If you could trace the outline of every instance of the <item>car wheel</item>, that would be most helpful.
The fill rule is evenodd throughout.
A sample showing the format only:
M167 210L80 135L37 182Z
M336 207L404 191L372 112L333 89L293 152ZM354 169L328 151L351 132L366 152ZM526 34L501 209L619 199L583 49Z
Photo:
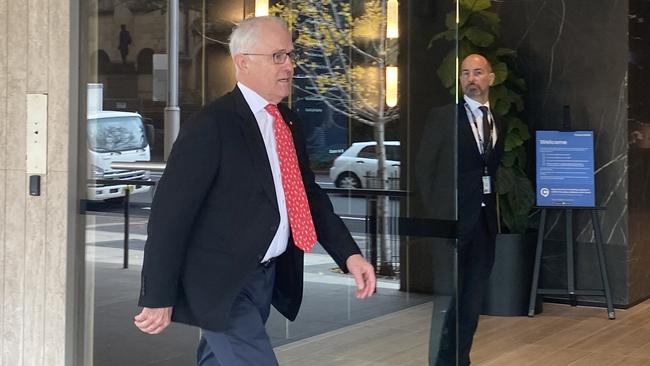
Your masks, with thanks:
M361 182L359 178L353 173L349 172L344 172L338 176L335 182L335 186L339 188L361 188Z

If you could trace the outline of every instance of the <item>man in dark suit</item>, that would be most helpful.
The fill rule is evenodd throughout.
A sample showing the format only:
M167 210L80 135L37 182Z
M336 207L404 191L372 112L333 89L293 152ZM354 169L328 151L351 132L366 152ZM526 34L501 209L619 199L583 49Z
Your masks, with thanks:
M466 57L461 64L460 83L464 96L460 103L453 108L434 109L430 114L418 157L419 181L424 201L436 211L438 202L443 202L442 211L432 216L448 217L454 206L443 204L455 195L448 189L455 184L441 184L435 180L448 178L456 160L456 204L457 220L456 275L447 272L445 282L436 277L436 283L446 282L444 292L448 301L434 301L431 335L430 364L440 366L470 365L469 356L494 258L497 223L495 180L497 169L503 153L506 128L490 113L489 90L496 77L488 60L481 55L473 54ZM455 150L449 139L449 135L457 135ZM434 268L434 276L441 277L438 269Z
M280 102L291 93L294 51L289 30L279 18L259 17L242 21L231 35L230 48L236 71L237 85L233 91L209 104L185 125L174 145L153 201L144 256L139 305L144 307L135 318L135 325L145 333L158 334L174 321L198 326L203 330L197 353L197 365L278 365L264 327L272 305L291 321L296 318L302 299L303 273L303 252L309 250L317 239L343 270L353 275L357 285L357 298L371 297L375 288L374 269L363 257L341 219L335 215L329 199L316 183L310 167L300 124L293 113Z
M130 33L126 28L125 24L123 24L119 27L121 27L120 34L119 32L118 49L119 49L122 61L122 64L126 64L126 60L128 53L128 49L132 42L132 38L131 38Z

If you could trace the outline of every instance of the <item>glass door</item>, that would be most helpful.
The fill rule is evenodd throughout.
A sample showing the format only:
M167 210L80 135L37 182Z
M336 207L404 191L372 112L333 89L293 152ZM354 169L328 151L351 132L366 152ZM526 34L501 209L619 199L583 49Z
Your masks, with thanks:
M370 300L356 300L353 277L343 273L320 245L304 257L304 300L297 320L291 323L273 309L266 326L281 365L306 365L317 357L346 351L346 344L325 342L305 353L295 352L318 338L334 340L334 335L350 331L349 345L370 345L373 352L332 357L331 365L356 358L370 362L380 358L398 362L408 351L416 364L424 364L441 349L455 357L455 319L447 317L456 310L456 202L457 50L456 33L444 23L454 19L456 5L446 1L368 0L331 1L270 1L268 12L286 19L293 33L295 49L299 52L291 96L286 101L300 118L306 137L311 166L317 180L366 258L376 267L377 292ZM88 71L81 82L87 95L87 122L79 131L87 180L80 203L86 228L85 246L86 365L194 365L200 329L176 323L157 336L144 335L133 324L133 317L139 312L140 274L151 204L165 159L165 111L167 95L167 1L130 1L103 0L87 3L80 14L88 31L80 60ZM255 12L262 2L219 0L180 1L178 39L180 127L206 104L234 89L236 78L228 47L228 37L234 24ZM417 332L420 341L415 347L397 342L402 331ZM157 163L125 166L119 163L135 161ZM394 325L402 319L411 319L403 325Z

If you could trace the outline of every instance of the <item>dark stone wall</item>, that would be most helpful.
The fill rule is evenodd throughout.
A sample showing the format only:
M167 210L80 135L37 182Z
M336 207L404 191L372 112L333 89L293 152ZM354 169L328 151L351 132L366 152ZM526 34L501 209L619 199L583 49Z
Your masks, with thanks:
M519 52L519 67L528 84L525 116L532 129L561 129L563 105L570 105L572 129L595 130L597 204L606 208L600 213L608 265L615 305L626 306L650 295L650 291L628 291L632 282L630 248L628 238L628 198L628 169L628 2L621 0L575 0L515 1L505 0L495 4L502 19L502 38L507 46ZM595 252L593 231L587 212L577 212L574 222L574 231L577 242L576 249L577 286L584 288L601 288ZM564 218L555 213L550 218L545 235L550 240L546 244L543 262L543 287L566 288L566 271L565 248L561 241L564 237ZM534 171L534 148L530 146L531 171ZM602 301L597 298L590 298L586 301Z
M628 89L629 98L628 121L629 141L628 164L629 230L628 234L629 278L629 291L631 300L636 301L650 297L650 163L650 98L648 92L648 86L650 82L650 0L630 0L629 34L630 57Z
M528 90L525 99L525 118L532 130L560 129L563 121L563 106L570 106L572 129L595 130L597 204L604 208L600 213L609 275L615 305L626 307L650 297L650 124L650 100L647 93L650 75L650 0L503 0L492 4L502 19L501 38L503 45L518 51L518 72L526 79ZM444 30L444 16L452 7L445 1L410 1L401 2L400 72L401 120L403 151L402 188L412 193L401 215L409 217L428 218L426 203L419 197L414 174L415 160L428 109L450 102L434 73L448 48L441 47L426 48L431 35ZM566 287L566 268L564 218L559 211L551 214L544 234L546 239L543 260L542 286L558 288ZM578 288L601 288L594 243L595 239L588 212L576 211L573 224L576 243L576 278ZM404 271L402 285L416 291L431 291L430 267L437 244L428 239L403 239L402 252ZM528 147L530 171L534 171L534 147L532 141ZM601 297L580 298L584 302L605 303Z
M401 174L402 189L408 191L409 195L402 203L400 216L420 221L420 225L425 226L430 224L426 220L434 218L453 220L455 201L454 195L450 195L447 202L428 202L423 196L417 180L418 170L423 168L417 157L422 145L427 143L423 135L429 112L432 108L452 103L452 96L439 80L436 72L442 60L449 50L455 48L454 42L437 42L433 47L429 47L429 42L434 35L445 30L445 16L455 7L451 1L429 0L400 1L400 52L398 61L400 82L400 125L402 153ZM400 240L401 289L407 291L431 293L439 292L441 288L453 287L453 241L430 237L403 236ZM451 163L445 177L438 178L435 183L445 182L451 186L455 185L453 165ZM448 148L453 150L454 138L450 136ZM443 214L441 207L446 207Z

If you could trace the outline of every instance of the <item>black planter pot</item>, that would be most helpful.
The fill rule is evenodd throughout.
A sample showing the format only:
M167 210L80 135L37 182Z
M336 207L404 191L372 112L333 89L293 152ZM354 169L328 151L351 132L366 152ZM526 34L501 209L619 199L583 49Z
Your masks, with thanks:
M528 312L530 289L534 265L536 245L534 234L498 234L496 242L495 262L492 271L481 314L497 316L526 316ZM536 313L542 312L542 296L537 296Z

